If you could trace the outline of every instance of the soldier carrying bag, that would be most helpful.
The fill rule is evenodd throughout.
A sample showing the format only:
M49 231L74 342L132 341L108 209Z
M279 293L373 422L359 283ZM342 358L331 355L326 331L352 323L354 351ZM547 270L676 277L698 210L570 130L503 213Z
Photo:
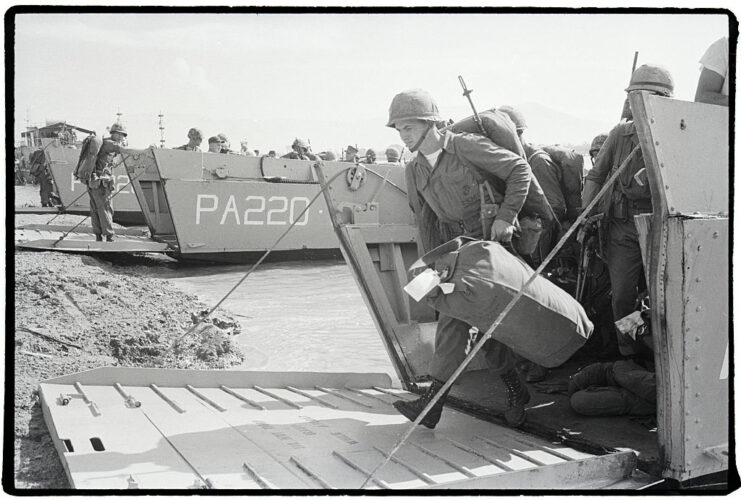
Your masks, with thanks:
M81 146L81 149L77 165L74 171L74 177L87 185L95 169L97 161L97 157L103 143L103 140L93 133L85 138Z

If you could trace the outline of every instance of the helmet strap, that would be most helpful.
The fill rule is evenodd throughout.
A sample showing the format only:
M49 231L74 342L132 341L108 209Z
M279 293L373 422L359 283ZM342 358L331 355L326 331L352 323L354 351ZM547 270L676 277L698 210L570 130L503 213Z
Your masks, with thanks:
M414 146L409 148L411 152L416 152L419 148L426 138L429 132L434 125L434 122L430 121L426 122L428 123L427 127L424 133L417 142Z

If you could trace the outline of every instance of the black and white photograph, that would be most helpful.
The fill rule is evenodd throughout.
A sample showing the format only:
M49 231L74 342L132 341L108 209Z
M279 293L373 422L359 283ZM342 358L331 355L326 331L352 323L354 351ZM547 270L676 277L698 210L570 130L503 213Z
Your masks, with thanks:
M725 6L606 6L298 6L15 5L4 10L6 165L8 209L14 208L13 246L6 214L6 309L3 491L12 495L207 493L326 495L678 494L729 494L740 487L736 464L732 274L737 15Z

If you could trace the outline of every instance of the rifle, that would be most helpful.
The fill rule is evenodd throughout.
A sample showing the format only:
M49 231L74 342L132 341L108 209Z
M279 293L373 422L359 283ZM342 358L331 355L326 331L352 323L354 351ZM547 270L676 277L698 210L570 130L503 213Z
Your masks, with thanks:
M486 131L483 126L483 124L470 95L473 91L473 89L468 89L462 76L460 74L458 77L460 83L463 90L463 94L468 100L473 112L473 117L474 121L483 135L487 137Z
M620 120L627 119L629 115L628 112L629 107L627 98L626 98L621 115ZM630 80L632 80L632 77L635 72L637 64L638 55L639 51L635 51L634 56L632 67L632 70L630 75L629 84L630 86Z

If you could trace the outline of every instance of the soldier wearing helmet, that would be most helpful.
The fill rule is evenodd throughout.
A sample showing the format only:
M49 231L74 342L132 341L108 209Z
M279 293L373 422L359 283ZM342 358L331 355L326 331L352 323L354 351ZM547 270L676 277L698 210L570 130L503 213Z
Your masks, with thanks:
M487 138L477 134L458 134L440 130L435 126L440 120L437 104L425 90L416 89L399 93L392 99L387 126L397 130L405 146L417 155L405 167L409 203L417 219L419 245L424 253L449 240L463 235L481 239L487 229L482 227L480 188L484 179L491 179L498 209L491 228L492 239L508 244L512 237L516 220L528 193L531 171L525 159L497 145ZM434 353L429 368L432 384L423 396L413 401L399 401L393 404L397 410L411 420L415 419L464 359L470 325L440 313L436 332ZM505 416L509 425L519 427L525 420L524 406L529 399L529 394L518 378L511 349L492 339L486 349L486 359L490 374L501 377L507 389L507 408ZM440 418L446 393L420 423L433 429Z
M376 154L374 150L370 148L369 147L366 151L365 156L365 162L363 163L370 164L375 164L377 158Z
M201 130L197 128L191 128L187 135L189 140L190 141L186 144L173 149L189 151L196 151L200 152L201 150L200 146L203 140L203 134Z
M311 152L311 148L310 144L306 141L302 139L296 138L292 144L292 151L281 157L284 158L292 159L311 160L318 160L319 158Z
M638 290L643 274L642 258L633 216L652 212L651 194L642 153L639 151L600 201L599 210L606 215L604 221L607 234L607 265L611 282L613 320L617 321L634 311ZM631 114L629 119L622 121L610 131L586 179L583 194L583 203L585 207L592 201L606 180L640 143ZM645 64L636 69L625 92L644 91L667 97L672 97L674 88L671 74L662 66ZM621 355L630 356L641 354L645 347L615 330Z
M248 142L247 140L244 140L240 142L240 154L246 156L257 156L254 152L249 149Z
M213 136L208 139L209 147L208 152L213 153L221 153L222 145L222 140L217 136Z
M598 154L607 138L607 134L598 134L593 140L590 146L589 153L592 165L594 165Z
M89 197L91 225L97 241L103 241L103 237L109 242L113 241L115 233L112 226L113 208L111 202L111 196L115 186L114 160L117 155L121 154L122 148L122 143L127 136L127 131L123 124L116 122L109 128L110 138L104 138L97 156L95 168L91 174L87 187Z
M216 137L221 141L221 147L219 152L223 154L238 154L237 152L230 149L230 143L227 136L223 133L219 133Z
M398 163L400 160L400 155L399 151L395 147L391 146L386 149L385 153L386 157L388 163Z

